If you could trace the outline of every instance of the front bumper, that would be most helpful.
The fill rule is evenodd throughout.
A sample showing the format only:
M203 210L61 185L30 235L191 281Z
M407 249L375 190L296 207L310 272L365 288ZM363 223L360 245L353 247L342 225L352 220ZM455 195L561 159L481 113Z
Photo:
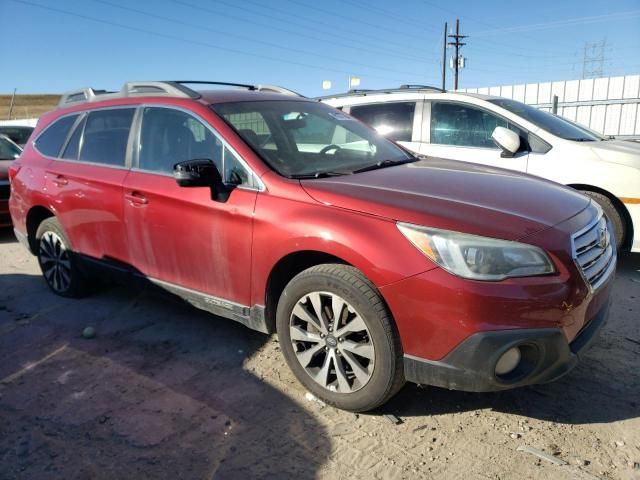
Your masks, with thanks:
M405 354L404 361L405 378L414 383L431 385L456 390L475 392L498 391L527 385L551 382L568 373L578 362L581 355L587 350L607 320L610 303L606 303L582 330L578 334L571 343L567 342L565 334L558 328L525 329L479 332L469 337L442 359L437 361L423 359ZM523 358L522 365L512 375L501 378L495 374L495 365L502 354L516 346L523 346L529 354Z
M633 237L631 240L631 252L640 252L640 203L629 203L624 204L628 211L630 215L633 229Z

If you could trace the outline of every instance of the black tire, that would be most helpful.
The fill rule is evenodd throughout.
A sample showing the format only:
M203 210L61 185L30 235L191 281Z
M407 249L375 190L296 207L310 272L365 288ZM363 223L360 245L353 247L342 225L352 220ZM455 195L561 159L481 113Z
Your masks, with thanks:
M55 217L50 217L41 222L36 233L36 249L38 261L45 280L50 289L56 294L65 297L77 298L86 295L88 288L87 280L78 268L77 259L71 250L68 238L62 227Z
M593 191L582 191L580 192L589 197L599 204L606 216L612 224L616 241L616 246L619 252L626 239L626 223L618 209L611 200L611 199L604 195Z
M324 264L309 268L293 278L285 288L278 302L276 324L279 340L286 362L300 382L314 395L326 403L341 409L357 412L374 409L389 400L404 385L403 354L398 333L385 303L373 284L357 268L336 264ZM334 348L334 363L328 362L328 378L332 378L331 371L337 378L338 362L342 374L347 373L352 388L358 384L358 390L341 392L322 385L312 378L300 361L298 355L304 352L307 344L297 341L295 347L291 339L291 322L299 321L293 312L306 297L309 305L311 301L307 295L324 295L321 311L327 324L344 327L325 335L322 345L329 345L329 337L333 338L332 342L344 342L331 347L324 347L315 354L319 356ZM365 343L365 347L372 349L373 362L368 380L362 385L351 368L354 357L344 350L348 344L353 345L354 334ZM351 330L346 327L356 315L365 322L366 330L346 334L337 340L338 331ZM327 302L331 302L334 297L347 302L347 308L341 307L337 320L332 308L327 314ZM356 357L368 363L363 357ZM327 319L330 313L333 319Z

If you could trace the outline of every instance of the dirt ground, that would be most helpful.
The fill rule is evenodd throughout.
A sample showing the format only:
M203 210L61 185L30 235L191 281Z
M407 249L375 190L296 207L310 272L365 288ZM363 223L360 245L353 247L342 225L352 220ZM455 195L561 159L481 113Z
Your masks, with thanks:
M6 232L0 232L0 479L141 479L314 478L349 479L426 478L446 479L505 478L588 479L597 478L640 479L640 255L628 256L620 261L610 321L582 364L556 383L495 394L472 394L408 385L381 411L358 415L336 410L309 398L285 366L276 339L194 309L170 297L125 286L108 287L83 300L62 299L49 292L40 276L36 261ZM524 445L553 455L554 463L518 449ZM86 325L96 328L97 338L85 339L81 334ZM395 414L403 423L395 425L385 415Z

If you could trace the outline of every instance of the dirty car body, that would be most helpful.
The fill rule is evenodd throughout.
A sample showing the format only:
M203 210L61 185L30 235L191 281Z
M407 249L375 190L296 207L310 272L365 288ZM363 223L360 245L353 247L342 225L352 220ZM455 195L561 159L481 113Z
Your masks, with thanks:
M615 243L601 209L588 198L558 184L503 169L446 160L414 157L357 120L326 105L293 95L259 92L253 88L196 92L177 83L152 83L163 91L138 90L69 102L41 119L23 154L10 171L12 190L10 206L17 237L39 258L45 277L54 292L72 297L80 292L75 278L90 279L96 268L139 276L201 308L269 334L277 330L287 362L303 385L330 404L351 410L369 410L391 398L405 380L467 391L492 391L551 381L568 372L605 322L616 259ZM50 261L49 248L63 253Z

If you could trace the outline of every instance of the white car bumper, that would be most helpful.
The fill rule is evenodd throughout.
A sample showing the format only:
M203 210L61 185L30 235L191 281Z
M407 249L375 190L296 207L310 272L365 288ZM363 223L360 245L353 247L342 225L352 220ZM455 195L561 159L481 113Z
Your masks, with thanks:
M631 251L634 252L640 252L640 203L626 203L625 201L625 206L630 214L633 226L634 236L632 240Z

